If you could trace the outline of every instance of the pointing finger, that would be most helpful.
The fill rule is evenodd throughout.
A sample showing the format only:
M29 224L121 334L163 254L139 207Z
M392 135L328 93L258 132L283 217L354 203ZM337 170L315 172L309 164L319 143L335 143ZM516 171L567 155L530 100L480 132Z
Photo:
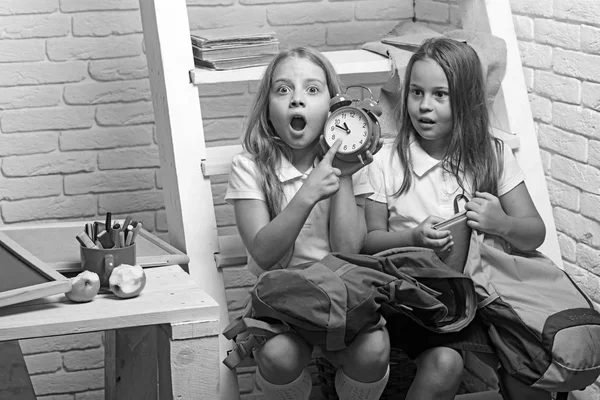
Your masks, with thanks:
M339 139L337 140L336 140L327 153L326 153L321 161L327 163L331 165L331 164L336 153L338 149L341 145L343 140Z

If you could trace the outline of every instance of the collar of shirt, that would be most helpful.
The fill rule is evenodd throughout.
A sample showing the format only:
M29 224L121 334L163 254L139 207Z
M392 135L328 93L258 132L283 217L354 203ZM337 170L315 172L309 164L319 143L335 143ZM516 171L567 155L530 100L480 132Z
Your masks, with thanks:
M317 164L316 158L313 164L313 166L303 173L302 173L295 167L290 163L288 159L282 156L278 176L281 183L289 182L293 181L297 179L306 179L311 172Z
M412 166L413 171L417 176L421 177L433 168L440 164L442 160L438 160L432 157L426 152L423 150L415 136L414 133L411 133L410 138L410 142L409 146Z

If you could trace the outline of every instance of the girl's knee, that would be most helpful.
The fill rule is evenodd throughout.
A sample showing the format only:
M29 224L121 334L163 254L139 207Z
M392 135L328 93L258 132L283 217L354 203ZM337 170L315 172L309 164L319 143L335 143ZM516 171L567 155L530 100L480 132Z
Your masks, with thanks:
M374 331L360 334L350 346L341 355L341 363L345 365L352 364L356 364L368 371L382 368L386 370L389 363L390 349L389 336L386 329L381 329Z
M262 373L265 378L281 377L285 380L294 378L298 376L309 362L311 357L312 351L311 347L302 341L294 334L281 334L272 338L266 342L259 348L254 351L254 358Z
M450 384L461 380L464 366L464 362L460 353L454 349L441 347L428 350L419 356L416 361L418 372L426 373L431 376L432 380L442 382L446 382Z

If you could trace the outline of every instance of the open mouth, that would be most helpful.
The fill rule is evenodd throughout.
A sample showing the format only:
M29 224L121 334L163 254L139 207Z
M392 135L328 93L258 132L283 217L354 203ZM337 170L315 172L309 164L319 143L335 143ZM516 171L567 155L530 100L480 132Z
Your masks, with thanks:
M291 118L290 124L291 128L296 131L301 131L305 128L306 124L304 117L300 116L295 116Z
M419 122L425 124L433 124L436 122L428 118L419 118Z

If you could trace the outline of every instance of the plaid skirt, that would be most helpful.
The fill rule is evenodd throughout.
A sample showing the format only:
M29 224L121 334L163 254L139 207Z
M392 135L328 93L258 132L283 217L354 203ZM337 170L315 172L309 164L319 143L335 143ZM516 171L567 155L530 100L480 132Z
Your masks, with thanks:
M459 350L471 351L491 354L495 353L486 328L477 316L474 319L470 324L459 332L445 333L439 333L433 332L423 327L404 315L397 313L393 315L385 315L386 324L390 337L390 341L391 347L402 349L410 358L414 360L424 351L435 347L447 347Z

